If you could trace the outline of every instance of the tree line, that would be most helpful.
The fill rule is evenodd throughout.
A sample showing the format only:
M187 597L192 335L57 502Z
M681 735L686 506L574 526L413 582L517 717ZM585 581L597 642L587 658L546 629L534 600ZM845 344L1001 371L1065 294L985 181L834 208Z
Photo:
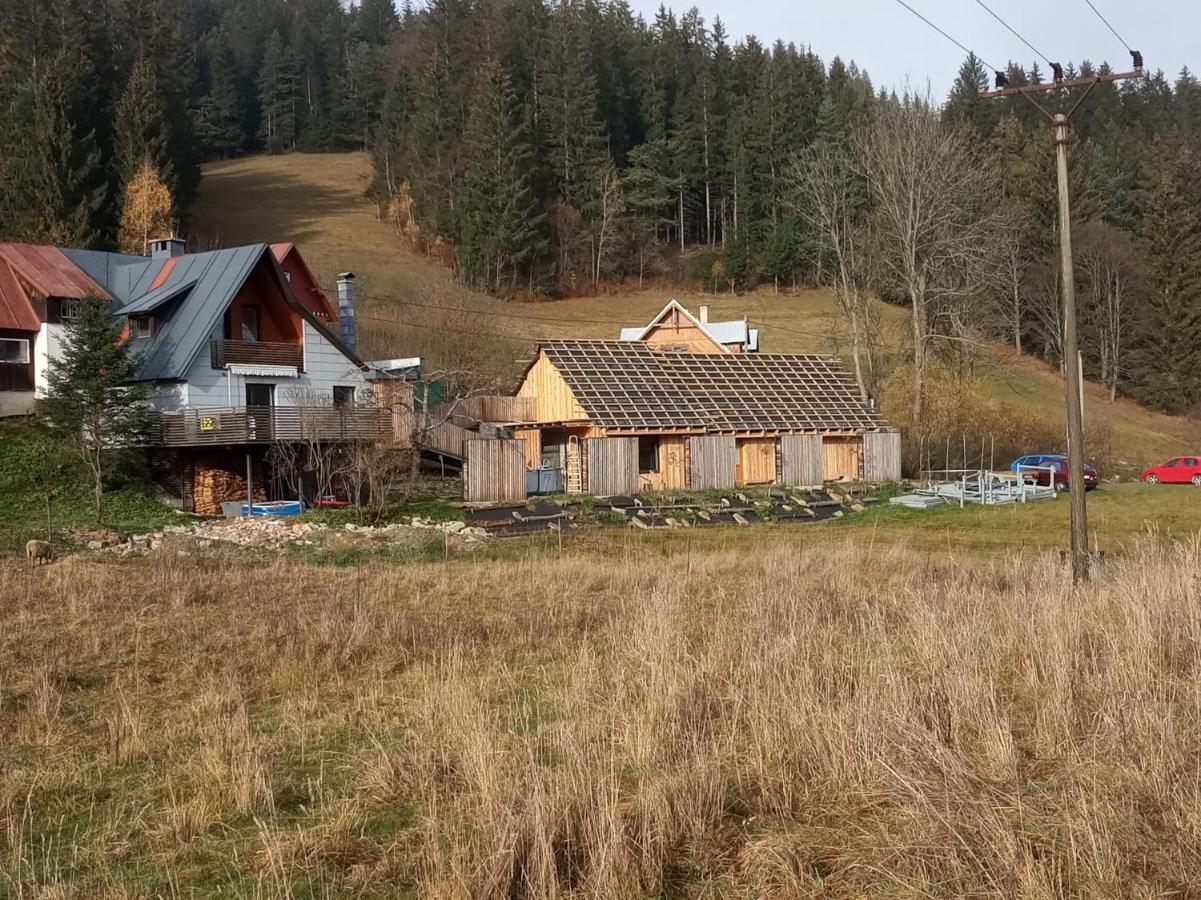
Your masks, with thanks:
M0 233L5 239L136 250L139 224L149 219L181 221L194 197L203 161L260 151L367 149L388 82L386 59L402 18L390 0L364 0L352 8L327 0L0 0ZM123 213L133 183L134 209ZM169 195L165 214L159 184Z

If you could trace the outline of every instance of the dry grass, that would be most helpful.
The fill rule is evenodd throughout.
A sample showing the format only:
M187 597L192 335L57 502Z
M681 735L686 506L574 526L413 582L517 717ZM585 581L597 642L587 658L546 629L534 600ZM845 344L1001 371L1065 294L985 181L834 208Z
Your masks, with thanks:
M1084 592L1073 594L1055 557L965 565L893 547L830 546L806 551L771 540L757 552L634 554L624 566L585 552L344 571L278 562L252 568L166 557L120 562L72 558L32 573L19 563L0 567L0 895L24 898L169 896L523 898L702 897L1191 897L1201 879L1201 778L1196 767L1201 719L1201 614L1196 599L1201 543L1165 544L1145 539ZM203 593L172 589L183 582L204 584Z

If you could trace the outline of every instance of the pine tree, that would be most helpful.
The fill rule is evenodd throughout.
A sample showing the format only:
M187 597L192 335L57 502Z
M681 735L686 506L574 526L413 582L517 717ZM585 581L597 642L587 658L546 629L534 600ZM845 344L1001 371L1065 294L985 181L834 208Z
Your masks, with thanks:
M123 325L110 315L107 301L96 298L81 300L78 316L65 327L59 356L50 362L45 399L39 400L39 414L65 445L73 450L87 465L93 477L95 517L97 522L102 521L105 480L108 458L121 448L138 445L149 429L150 415L144 403L146 392L145 384L135 381L138 361L129 352L121 333Z
M298 74L294 55L278 31L274 31L269 39L265 49L259 79L259 96L262 106L259 137L270 153L294 149L297 137Z
M242 123L236 73L231 53L219 32L211 41L210 80L209 92L201 99L196 115L195 130L198 139L207 154L225 158L243 147L245 139Z
M153 64L142 54L138 54L116 108L115 133L115 158L119 180L123 184L130 180L147 158L155 168L161 168L169 163L168 148L169 136L161 108L156 75Z
M465 179L459 211L460 264L468 280L489 290L513 292L521 280L532 283L538 263L546 248L545 215L540 209L530 180L530 151L507 74L491 59L480 67L465 131Z
M172 214L173 204L170 193L149 157L145 157L133 176L125 185L118 243L121 252L148 256L151 239L174 234Z
M944 109L944 118L954 124L965 124L974 128L979 135L986 136L992 132L995 122L995 107L991 101L981 99L980 94L989 91L989 71L974 54L970 53L961 66Z

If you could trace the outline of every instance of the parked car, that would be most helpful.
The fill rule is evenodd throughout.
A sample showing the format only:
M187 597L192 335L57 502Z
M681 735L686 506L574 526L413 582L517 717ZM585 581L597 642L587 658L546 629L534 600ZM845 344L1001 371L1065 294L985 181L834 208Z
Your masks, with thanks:
M1022 474L1030 483L1046 486L1054 485L1057 490L1066 490L1069 485L1069 477L1067 456L1060 454L1032 454L1015 459L1009 468L1016 474L1022 469ZM1086 491L1094 489L1100 482L1100 474L1092 465L1084 464L1083 471Z
M1142 480L1150 484L1169 483L1189 483L1201 486L1201 456L1183 456L1171 459L1160 465L1149 468L1142 473Z

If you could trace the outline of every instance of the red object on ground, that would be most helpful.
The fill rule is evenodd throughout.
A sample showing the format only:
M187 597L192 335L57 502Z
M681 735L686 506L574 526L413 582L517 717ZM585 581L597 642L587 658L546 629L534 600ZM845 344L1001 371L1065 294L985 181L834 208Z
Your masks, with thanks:
M1165 483L1191 483L1195 485L1201 485L1201 456L1184 456L1171 459L1161 465L1149 468L1142 473L1142 481L1152 484Z
M320 498L315 501L313 505L320 508L345 508L353 505L349 502L328 498Z

